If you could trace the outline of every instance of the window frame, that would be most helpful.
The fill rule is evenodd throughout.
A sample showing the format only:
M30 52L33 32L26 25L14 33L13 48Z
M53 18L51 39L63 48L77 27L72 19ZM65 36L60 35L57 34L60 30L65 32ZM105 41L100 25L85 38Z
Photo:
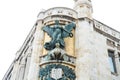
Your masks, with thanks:
M113 74L117 74L117 70L115 58L115 51L111 50L108 50L108 57L111 58L112 62L113 71L112 68L110 67L111 73ZM111 66L111 63L109 59L109 62L110 66Z

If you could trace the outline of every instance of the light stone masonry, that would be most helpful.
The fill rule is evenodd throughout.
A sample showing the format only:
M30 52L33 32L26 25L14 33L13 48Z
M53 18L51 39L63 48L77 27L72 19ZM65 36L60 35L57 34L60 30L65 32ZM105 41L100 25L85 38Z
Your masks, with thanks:
M64 7L57 7L51 8L47 10L43 10L38 14L36 23L35 24L26 39L19 51L16 54L16 55L15 59L7 72L4 77L3 80L39 80L54 79L59 80L57 79L72 80L120 80L120 48L119 50L120 44L120 32L115 30L104 24L92 18L93 9L92 6L91 0L74 0L75 4L74 9L72 9ZM47 34L47 31L45 32L41 29L46 26L54 27L56 19L57 20L59 21L59 25L63 27L65 30L64 26L72 22L72 23L76 25L75 29L72 30L73 37L70 38L70 35L64 39L63 40L65 43L65 47L64 49L60 48L60 45L56 46L53 50L48 50L44 48L44 44L49 41L52 40L51 36ZM113 52L111 57L109 54L109 50ZM112 66L114 71L114 72L110 70ZM63 35L62 30L61 31L62 34L59 36ZM57 28L58 30L59 32L59 28Z

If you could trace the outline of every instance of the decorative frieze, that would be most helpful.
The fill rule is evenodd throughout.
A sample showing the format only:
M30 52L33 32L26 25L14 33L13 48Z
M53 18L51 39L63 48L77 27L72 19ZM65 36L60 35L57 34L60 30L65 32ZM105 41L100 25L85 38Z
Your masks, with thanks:
M40 19L41 15L43 16L43 18L49 17L47 17L52 15L65 15L70 17L72 17L76 19L77 18L77 12L72 9L69 8L65 8L65 7L55 7L55 8L51 8L45 11L44 11L44 14L43 13L41 13L38 15L38 21ZM43 14L43 15L42 14Z
M117 31L113 29L102 23L96 20L94 20L95 27L94 25L95 29L96 29L100 30L97 32L102 31L102 34L108 35L110 35L106 37L110 37L110 36L118 40L116 41L119 41L120 39L120 32Z

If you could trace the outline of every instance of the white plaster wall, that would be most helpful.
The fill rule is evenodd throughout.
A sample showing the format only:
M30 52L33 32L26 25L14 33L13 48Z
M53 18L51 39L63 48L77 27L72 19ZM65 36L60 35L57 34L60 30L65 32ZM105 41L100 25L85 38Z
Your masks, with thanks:
M76 39L75 37L76 42L75 40L76 46L76 57L77 55L76 64L76 70L77 80L89 80L90 78L90 70L87 69L90 69L92 67L91 63L93 62L92 57L94 56L90 53L92 53L90 48L92 47L90 43L89 37L93 36L90 34L92 31L90 31L90 27L88 23L85 21L78 21L78 25L77 25L76 29L75 33L76 31L75 35L76 33Z
M94 58L97 58L93 60L96 60L94 61L96 66L97 71L96 75L98 76L96 80L112 80L112 78L110 69L109 65L110 67L108 59L108 50L106 42L106 37L96 32L94 32L94 38L93 36L94 42Z
M77 79L75 80L110 80L112 79L110 74L111 74L109 70L108 63L108 58L106 42L106 38L103 36L97 33L93 30L93 26L88 23L90 22L84 21L78 21L78 25L77 25L75 33L76 35L75 41L76 45L75 43L76 51L76 58L77 56L76 63L76 71Z

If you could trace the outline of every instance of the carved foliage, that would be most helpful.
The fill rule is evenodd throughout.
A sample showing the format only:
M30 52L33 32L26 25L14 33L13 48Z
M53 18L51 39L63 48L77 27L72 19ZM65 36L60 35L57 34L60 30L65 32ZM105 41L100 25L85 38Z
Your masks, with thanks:
M73 69L68 67L69 66L65 66L60 64L52 64L50 65L45 66L45 68L41 68L39 73L40 79L41 80L55 80L57 79L53 79L51 76L51 70L54 69L62 69L63 73L62 72L62 77L56 80L75 80L75 77L76 79L75 73Z

